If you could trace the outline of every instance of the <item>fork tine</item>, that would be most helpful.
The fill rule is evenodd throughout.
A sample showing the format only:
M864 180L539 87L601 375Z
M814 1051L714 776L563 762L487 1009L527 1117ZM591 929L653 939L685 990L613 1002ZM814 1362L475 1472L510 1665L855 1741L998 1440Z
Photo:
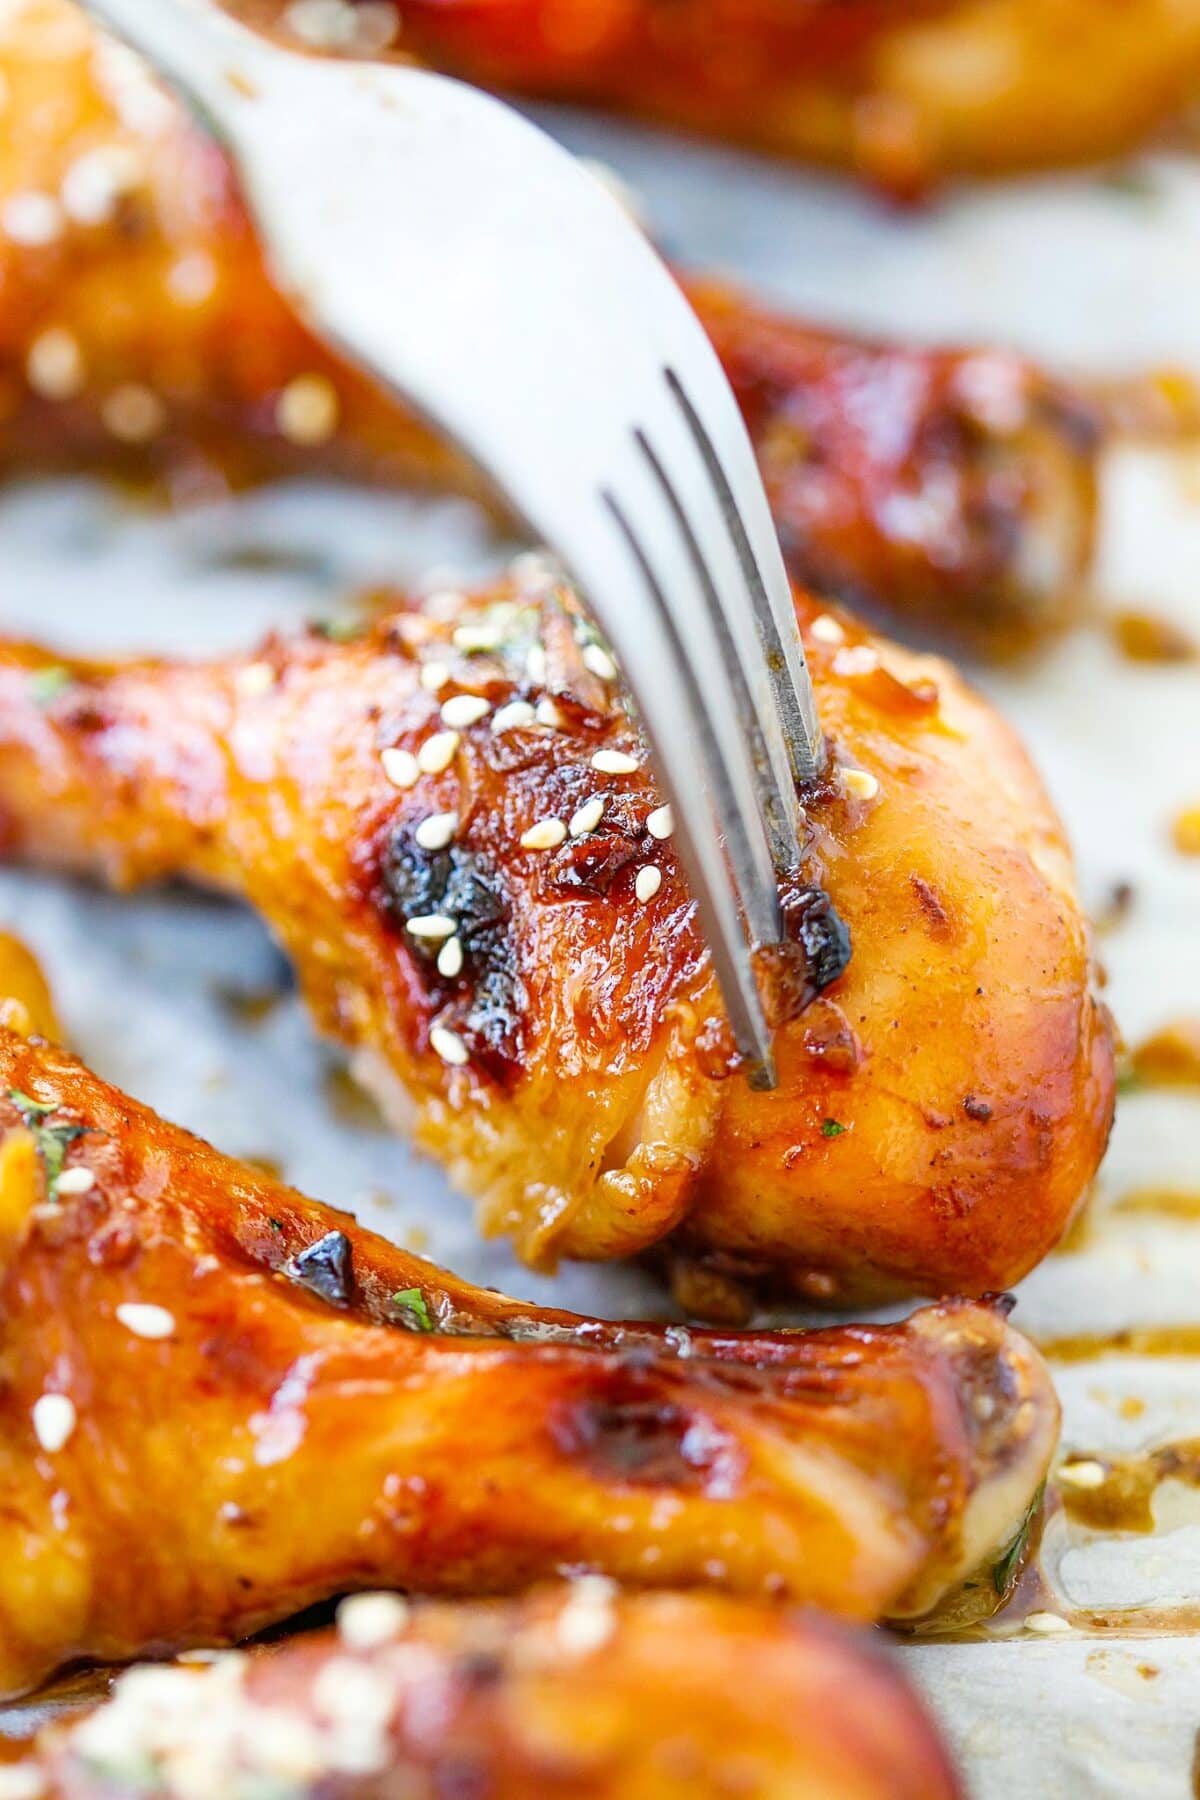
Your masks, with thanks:
M769 1029L763 1011L746 939L742 897L719 830L732 820L737 835L741 818L721 756L704 752L716 743L696 672L649 554L625 507L610 489L602 498L641 576L679 682L677 732L666 733L656 705L643 709L643 723L672 797L677 847L685 866L738 1051L748 1059L747 1076L753 1088L772 1089L776 1080ZM697 781L697 751L715 782ZM682 757L674 746L686 747Z

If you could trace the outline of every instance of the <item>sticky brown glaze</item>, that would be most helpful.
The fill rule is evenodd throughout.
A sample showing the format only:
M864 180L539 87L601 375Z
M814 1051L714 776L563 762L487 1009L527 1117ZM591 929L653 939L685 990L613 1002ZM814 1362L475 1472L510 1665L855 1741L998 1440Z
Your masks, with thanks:
M121 56L99 47L82 15L64 0L24 0L0 22L0 74L5 82L7 131L0 147L0 213L27 234L42 222L46 243L16 242L0 231L0 468L97 462L135 474L164 470L177 493L201 491L218 467L236 482L283 470L316 468L392 482L420 480L475 490L473 474L425 429L316 344L272 287L227 165L213 145ZM1040 632L1067 618L1091 562L1100 410L1013 354L927 351L831 336L762 310L729 290L692 280L686 287L723 359L752 430L793 567L801 581L963 627Z
M42 1774L45 1800L132 1800L151 1789L162 1800L249 1793L257 1782L289 1800L395 1800L414 1795L467 1795L482 1800L728 1800L952 1800L962 1792L928 1719L889 1660L817 1617L786 1617L725 1600L688 1595L619 1596L594 1579L541 1592L521 1602L405 1608L390 1595L365 1596L345 1607L340 1628L207 1665L140 1668L119 1678L113 1697L84 1719L44 1733L21 1764Z
M1054 1450L1058 1410L1044 1365L995 1308L959 1301L918 1313L904 1326L727 1336L649 1325L608 1325L478 1292L253 1169L226 1159L100 1081L64 1053L10 1032L0 1035L0 1318L0 1501L10 1534L0 1569L0 1691L24 1690L74 1658L117 1661L188 1645L233 1641L335 1593L376 1584L466 1595L515 1589L561 1569L593 1569L644 1587L697 1586L810 1601L853 1618L924 1611L1012 1540Z
M1200 66L1200 9L1194 0L691 0L683 6L644 0L390 0L398 30L393 47L481 81L562 99L604 104L853 171L901 198L919 196L940 179L1092 159L1125 150L1190 104ZM243 18L276 27L288 18L286 0L232 0ZM371 12L369 48L380 41L377 6Z
M824 1298L997 1289L1017 1280L1054 1244L1095 1170L1107 1136L1114 1088L1109 1024L1092 996L1089 946L1060 826L1012 733L944 662L915 658L797 599L833 759L825 786L809 798L806 864L784 901L791 941L777 968L779 1090L754 1093L739 1074L705 949L671 842L652 835L660 799L615 688L587 669L567 591L525 569L496 591L393 613L350 644L311 635L218 663L63 664L22 646L0 646L0 830L9 855L101 874L121 886L181 875L241 895L261 911L292 958L320 1027L350 1048L357 1069L480 1205L484 1229L510 1233L529 1262L628 1256L661 1241ZM447 741L445 720L473 699L484 716ZM576 838L566 828L597 798L601 819ZM412 761L442 747L447 766L421 775ZM458 943L446 967L428 922ZM614 774L592 766L615 753L635 766Z

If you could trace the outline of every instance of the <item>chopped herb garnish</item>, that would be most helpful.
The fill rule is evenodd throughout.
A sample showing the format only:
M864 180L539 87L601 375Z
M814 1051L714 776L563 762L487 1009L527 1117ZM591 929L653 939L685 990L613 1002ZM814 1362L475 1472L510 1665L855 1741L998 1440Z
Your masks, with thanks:
M404 1322L409 1329L425 1332L432 1332L435 1328L423 1292L418 1287L394 1292L391 1297L393 1304L405 1315Z
M833 1138L843 1134L848 1129L846 1125L836 1119L827 1117L823 1121L821 1127L822 1136L826 1138Z
M1002 1597L1008 1593L1019 1571L1025 1556L1032 1527L1043 1500L1045 1485L1044 1480L1038 1488L1013 1539L993 1566L992 1581L996 1594Z
M333 643L341 644L352 642L363 635L367 628L365 622L359 618L347 616L339 616L314 621L310 628L313 634Z
M58 1103L41 1103L19 1090L9 1090L7 1097L16 1107L26 1125L33 1133L44 1167L49 1195L56 1197L58 1180L63 1171L66 1151L69 1145L85 1134L87 1127L77 1124L47 1125L46 1120L58 1110Z
M66 667L59 665L51 665L37 671L31 676L30 689L35 703L40 707L47 707L68 687L72 684L72 675Z

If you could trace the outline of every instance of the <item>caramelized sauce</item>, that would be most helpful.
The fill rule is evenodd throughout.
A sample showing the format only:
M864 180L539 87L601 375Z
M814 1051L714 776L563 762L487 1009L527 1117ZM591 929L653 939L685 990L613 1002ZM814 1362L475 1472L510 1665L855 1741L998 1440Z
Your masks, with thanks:
M1200 1017L1184 1016L1167 1024L1133 1050L1130 1060L1132 1075L1139 1086L1200 1088Z
M1048 1361L1061 1363L1076 1363L1094 1360L1111 1355L1200 1357L1200 1325L1181 1325L1129 1328L1111 1333L1083 1333L1039 1341L1038 1348Z
M1200 1439L1182 1440L1131 1456L1074 1455L1061 1472L1058 1487L1059 1501L1068 1518L1094 1531L1149 1533L1154 1529L1153 1499L1161 1482L1172 1480L1200 1488ZM1070 1478L1071 1469L1103 1470L1103 1479L1083 1486Z
M1122 611L1113 616L1112 623L1114 640L1122 655L1129 661L1155 664L1189 662L1197 655L1197 646L1190 636L1170 621L1149 613Z
M1184 855L1193 857L1200 856L1200 803L1184 809L1176 815L1172 825L1172 841L1177 851Z

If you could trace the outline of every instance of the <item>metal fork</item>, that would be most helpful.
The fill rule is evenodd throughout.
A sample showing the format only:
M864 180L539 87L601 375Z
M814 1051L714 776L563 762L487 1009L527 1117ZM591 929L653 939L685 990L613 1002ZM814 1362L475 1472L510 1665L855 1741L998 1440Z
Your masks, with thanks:
M677 839L737 1044L754 1085L774 1084L769 1032L751 951L782 938L778 882L800 862L800 789L818 774L822 741L785 570L752 449L718 359L667 270L605 186L520 114L467 85L412 68L309 58L274 46L234 23L209 0L86 0L90 10L175 86L232 154L278 281L318 332L401 394L473 457L533 536L555 550L618 655L673 809Z

